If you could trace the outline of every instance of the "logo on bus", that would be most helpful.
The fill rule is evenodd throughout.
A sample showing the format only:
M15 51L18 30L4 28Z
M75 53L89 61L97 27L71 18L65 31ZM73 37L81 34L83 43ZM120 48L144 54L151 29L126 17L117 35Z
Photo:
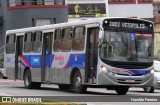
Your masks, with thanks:
M40 57L31 57L31 65L40 65Z
M39 59L34 59L35 64L36 63L39 62Z
M59 56L55 56L55 59L56 61L60 60L64 60L64 56L60 56L62 55Z

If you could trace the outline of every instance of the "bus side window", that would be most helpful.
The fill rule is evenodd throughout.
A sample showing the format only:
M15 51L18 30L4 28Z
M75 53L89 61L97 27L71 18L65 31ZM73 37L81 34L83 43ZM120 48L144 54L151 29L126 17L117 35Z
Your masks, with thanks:
M73 47L73 50L83 51L84 50L85 36L85 27L79 26L81 27L76 27L74 30L73 42L73 46L72 44Z
M33 33L31 32L29 32L25 34L24 45L24 52L26 53L30 53L32 50L32 37Z
M15 37L16 39L15 35L8 35L6 41L6 53L8 54L16 52L15 51Z
M61 47L61 29L56 29L55 32L54 38L54 42L53 51L57 51L56 52L60 51Z
M61 47L62 51L70 51L72 47L72 28L65 28L64 30L63 28L62 35L62 49Z
M93 51L93 49L97 50L98 46L98 38L99 32L99 28L96 28L91 30L90 39L90 47Z
M39 32L35 32L33 36L33 52L38 53L40 53L42 48L42 32L38 31Z

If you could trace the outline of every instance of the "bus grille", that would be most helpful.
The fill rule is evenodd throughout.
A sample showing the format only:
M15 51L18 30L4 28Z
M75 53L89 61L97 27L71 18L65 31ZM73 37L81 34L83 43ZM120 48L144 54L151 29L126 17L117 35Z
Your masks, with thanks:
M141 84L142 82L142 80L135 80L135 82L126 82L126 80L124 79L117 79L117 82L123 84Z
M135 65L125 65L127 64L124 65L120 64L119 66L117 63L116 67L118 68L131 69L142 69L150 67L151 66L143 65L137 65L139 66Z
M129 74L131 75L127 74L124 74L116 73L117 75L126 76L143 76L145 74L135 74L137 75Z

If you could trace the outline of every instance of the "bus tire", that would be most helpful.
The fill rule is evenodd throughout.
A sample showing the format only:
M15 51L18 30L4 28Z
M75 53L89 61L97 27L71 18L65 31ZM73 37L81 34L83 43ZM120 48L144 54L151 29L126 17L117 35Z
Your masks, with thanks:
M85 85L82 85L82 79L81 75L79 71L76 71L74 75L73 82L74 91L77 93L82 93L86 92L87 88Z
M24 76L24 82L25 88L32 89L36 89L40 88L41 84L40 82L32 82L32 79L30 70L26 70Z
M125 95L128 91L129 87L125 86L119 86L115 88L115 92L116 91L118 95Z
M60 90L63 90L70 89L70 85L66 84L59 84L58 86Z
M143 88L145 92L149 93L153 93L154 91L154 87L145 87Z

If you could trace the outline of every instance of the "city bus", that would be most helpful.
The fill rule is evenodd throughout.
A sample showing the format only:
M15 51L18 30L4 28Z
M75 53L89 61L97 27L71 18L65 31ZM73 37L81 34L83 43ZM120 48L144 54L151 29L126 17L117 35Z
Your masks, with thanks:
M73 90L77 93L85 93L88 87L105 88L109 90L115 90L118 94L125 95L128 91L129 87L144 87L153 85L153 77L154 71L153 66L154 34L154 24L151 22L146 20L129 18L97 18L99 19L83 20L63 23L57 24L34 27L11 30L6 31L6 38L4 54L4 64L5 74L9 79L20 80L24 80L24 86L29 89L34 88L40 88L41 84L56 84L61 89L69 89Z

